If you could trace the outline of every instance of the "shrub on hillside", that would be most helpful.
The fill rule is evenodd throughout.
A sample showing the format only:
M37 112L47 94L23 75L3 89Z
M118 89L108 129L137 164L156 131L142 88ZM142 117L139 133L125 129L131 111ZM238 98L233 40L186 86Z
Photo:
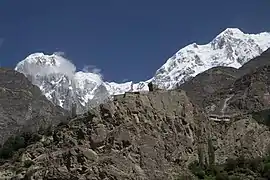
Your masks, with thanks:
M19 149L22 148L24 148L26 144L25 145L25 141L24 137L20 136L13 136L9 138L8 139L3 145L0 150L0 158L6 159L12 157L13 153Z
M22 148L24 148L31 144L32 144L40 140L42 136L36 133L26 133L26 132L19 135L9 137L5 143L4 143L0 149L0 159L7 159L12 157L15 152Z

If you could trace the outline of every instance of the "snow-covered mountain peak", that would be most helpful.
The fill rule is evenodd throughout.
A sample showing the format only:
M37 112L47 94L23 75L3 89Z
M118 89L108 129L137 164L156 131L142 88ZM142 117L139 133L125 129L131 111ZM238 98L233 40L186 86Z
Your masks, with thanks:
M103 83L102 79L100 75L88 72L84 72L80 71L74 74L74 78L73 78L78 94L78 91L83 91L87 90L91 95L91 97L94 96L94 92L93 91L100 86L104 84ZM85 100L86 102L90 99L89 98ZM89 96L88 94L87 96Z
M239 29L237 28L227 28L216 37L227 35L228 36L240 36L245 34Z
M99 92L101 88L104 89L103 83L102 79L100 75L88 72L81 72L83 71L76 72L76 68L74 64L67 59L56 53L49 55L42 53L35 53L28 56L23 60L16 65L15 70L21 72L27 76L35 85L39 86L41 90L47 98L56 104L61 106L66 109L70 109L72 104L72 103L76 103L78 108L78 112L83 112L86 107L88 102L94 98L99 99L95 97L97 92ZM105 90L104 98L108 93Z
M28 56L23 60L19 62L15 68L16 71L22 72L29 75L36 76L42 76L59 73L67 76L71 76L75 73L76 69L76 67L68 60L61 56L56 54L46 55L43 53L35 53Z
M220 66L225 66L237 68L241 67L245 63L251 59L259 55L264 51L270 47L270 33L266 32L257 34L247 34L236 28L227 28L213 39L209 44L200 45L193 43L181 49L174 55L170 58L167 61L161 68L157 70L155 75L153 79L153 83L157 84L161 88L166 89L170 89L174 88L178 85L183 83L189 79L204 71L213 67Z
M269 40L270 32L263 32L256 34L251 34L242 32L240 29L236 28L227 28L213 39L210 43L211 45L215 47L215 44L220 44L224 45L225 44L230 45L234 45L235 42L236 44L236 46L239 41L249 42L247 43L253 44L251 43L258 44L262 49L266 49L269 48L270 44ZM217 46L220 48L222 48L222 46Z
M142 82L135 84L133 82L129 82L121 84L114 83L104 82L100 74L93 73L89 72L80 71L76 72L76 68L74 64L62 56L55 53L50 55L47 55L43 53L35 53L28 56L23 60L16 65L15 70L22 73L31 80L33 84L37 85L48 99L54 103L66 109L70 109L72 104L72 103L76 103L78 108L78 112L83 112L91 106L96 105L100 103L109 98L110 95L122 94L128 91L133 91L148 90L147 82Z
M35 53L31 54L22 61L21 63L25 63L25 62L38 65L45 66L60 66L62 61L66 61L60 56L55 54L47 55L43 54L45 53Z

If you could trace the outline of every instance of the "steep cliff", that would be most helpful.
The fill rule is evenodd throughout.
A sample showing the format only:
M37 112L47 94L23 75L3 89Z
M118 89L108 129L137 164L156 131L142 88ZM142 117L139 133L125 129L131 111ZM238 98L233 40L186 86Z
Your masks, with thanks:
M24 178L40 179L44 178L51 179L71 179L73 178L82 179L171 179L175 178L183 171L187 171L187 165L197 159L199 144L207 142L206 133L206 129L200 124L206 124L206 119L190 102L184 91L175 91L163 92L159 92L150 92L146 94L136 94L128 93L123 96L117 96L114 101L107 104L104 104L84 115L72 120L66 125L60 126L53 132L51 136L44 137L38 142L26 148L16 159L18 162L11 164L7 163L0 167L2 177L12 177L16 176L20 179ZM26 163L30 163L30 166L25 166ZM11 170L16 168L16 172Z

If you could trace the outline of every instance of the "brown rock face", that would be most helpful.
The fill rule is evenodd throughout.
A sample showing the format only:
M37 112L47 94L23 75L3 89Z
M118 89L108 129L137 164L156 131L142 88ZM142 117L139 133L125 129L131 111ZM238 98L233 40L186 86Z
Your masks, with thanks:
M260 56L249 62L238 70L230 68L219 67L211 69L197 76L190 81L184 84L180 87L188 92L188 96L191 97L193 103L202 108L208 117L209 121L207 125L208 129L209 139L214 147L215 163L224 163L229 158L235 158L241 156L248 158L252 158L265 155L269 150L270 139L269 137L270 133L269 129L266 125L270 125L269 121L270 97L270 91L269 87L270 83L270 68L269 64L270 60L270 49ZM254 117L254 113L256 114L256 118ZM264 110L269 110L267 111L261 112Z
M183 91L156 92L151 92L148 94L135 94L129 93L115 101L101 106L97 109L91 110L87 116L72 120L68 125L60 127L54 133L48 146L48 138L28 147L21 157L25 157L18 164L2 166L2 176L9 171L11 176L24 177L35 179L41 179L44 177L58 179L71 179L75 177L82 179L161 179L173 179L186 170L189 163L197 159L198 149L198 142L204 142L204 136L203 131L199 125L205 121L204 117L199 115L198 111L193 106ZM29 167L21 166L27 160L34 163ZM22 173L11 172L11 166L15 166Z
M270 107L270 94L269 96L270 88L269 89L270 81L270 65L266 65L259 68L258 68L252 72L243 76L236 81L235 82L233 86L234 97L231 102L230 105L232 108L236 108L243 111L248 112L260 111L265 109L269 109Z
M203 108L206 112L218 114L223 113L227 114L244 113L250 113L254 111L258 111L270 108L270 97L269 93L270 91L269 87L270 81L269 82L270 74L270 48L260 56L255 58L247 63L239 69L224 67L216 67L202 73L179 87L186 91L188 95L192 100L192 102Z
M179 88L182 89L187 92L187 94L191 99L193 103L197 104L201 107L205 105L207 103L205 103L208 99L208 97L213 95L216 97L220 97L216 93L231 86L234 81L238 78L237 69L228 67L216 67L211 69L210 69L198 75L194 78L181 85Z
M225 163L228 158L234 159L241 156L250 159L258 157L262 157L266 155L269 151L270 139L270 132L268 127L259 123L253 119L249 117L243 117L237 120L235 119L230 123L226 125L221 123L217 123L213 124L212 139L216 150L215 151L216 162L220 164Z
M209 114L213 113L218 114L244 114L251 113L264 110L270 108L270 88L269 90L270 82L270 65L265 65L267 66L262 66L238 78L234 81L228 86L221 89L217 90L210 94L205 93L205 97L201 98L198 96L191 96L195 99L194 102L199 105L206 110ZM195 93L203 93L201 90Z
M39 88L31 84L31 83L24 75L13 70L5 69L1 68L0 71L0 145L4 143L10 136L18 133L24 131L28 131L35 132L39 130L44 129L52 125L56 125L61 121L65 119L66 111L62 110L60 107L56 107L49 101L43 96Z
M270 132L268 127L249 116L236 116L226 117L223 122L221 117L206 117L203 112L192 104L184 91L164 91L151 92L147 94L131 93L115 97L115 100L90 111L89 113L71 120L67 125L62 125L56 128L51 136L45 136L38 142L29 146L11 160L0 166L0 179L15 177L19 179L98 179L176 179L180 174L189 175L188 165L195 160L199 160L201 164L224 163L227 159L243 156L251 158L265 155L269 149L270 141Z

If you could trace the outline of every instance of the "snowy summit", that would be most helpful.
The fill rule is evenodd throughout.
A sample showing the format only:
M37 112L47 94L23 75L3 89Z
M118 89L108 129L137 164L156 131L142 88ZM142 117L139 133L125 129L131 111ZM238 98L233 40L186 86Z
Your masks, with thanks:
M189 78L193 77L202 72L213 67L220 66L224 66L238 68L251 59L259 55L270 47L270 33L265 32L257 34L246 34L236 28L228 28L220 34L209 43L204 45L199 45L195 43L189 45L181 49L174 55L170 58L167 61L160 69L158 69L153 79L153 82L159 85L161 88L170 89L174 88L177 84L181 84L188 80Z
M251 59L259 55L270 47L270 33L266 32L255 34L247 34L236 28L228 28L217 36L210 43L204 45L200 45L193 43L181 49L174 55L166 61L166 63L157 70L153 78L146 81L142 81L138 83L128 82L122 83L108 82L104 82L100 75L93 73L80 71L76 73L76 67L68 60L63 57L59 54L46 55L42 53L33 53L17 64L15 70L23 73L36 85L40 88L46 97L54 103L66 109L70 109L72 103L76 103L78 108L78 113L83 112L91 107L105 101L113 95L120 94L130 91L148 91L147 84L151 81L155 84L164 89L172 89L200 73L213 67L220 66L224 66L238 68Z

